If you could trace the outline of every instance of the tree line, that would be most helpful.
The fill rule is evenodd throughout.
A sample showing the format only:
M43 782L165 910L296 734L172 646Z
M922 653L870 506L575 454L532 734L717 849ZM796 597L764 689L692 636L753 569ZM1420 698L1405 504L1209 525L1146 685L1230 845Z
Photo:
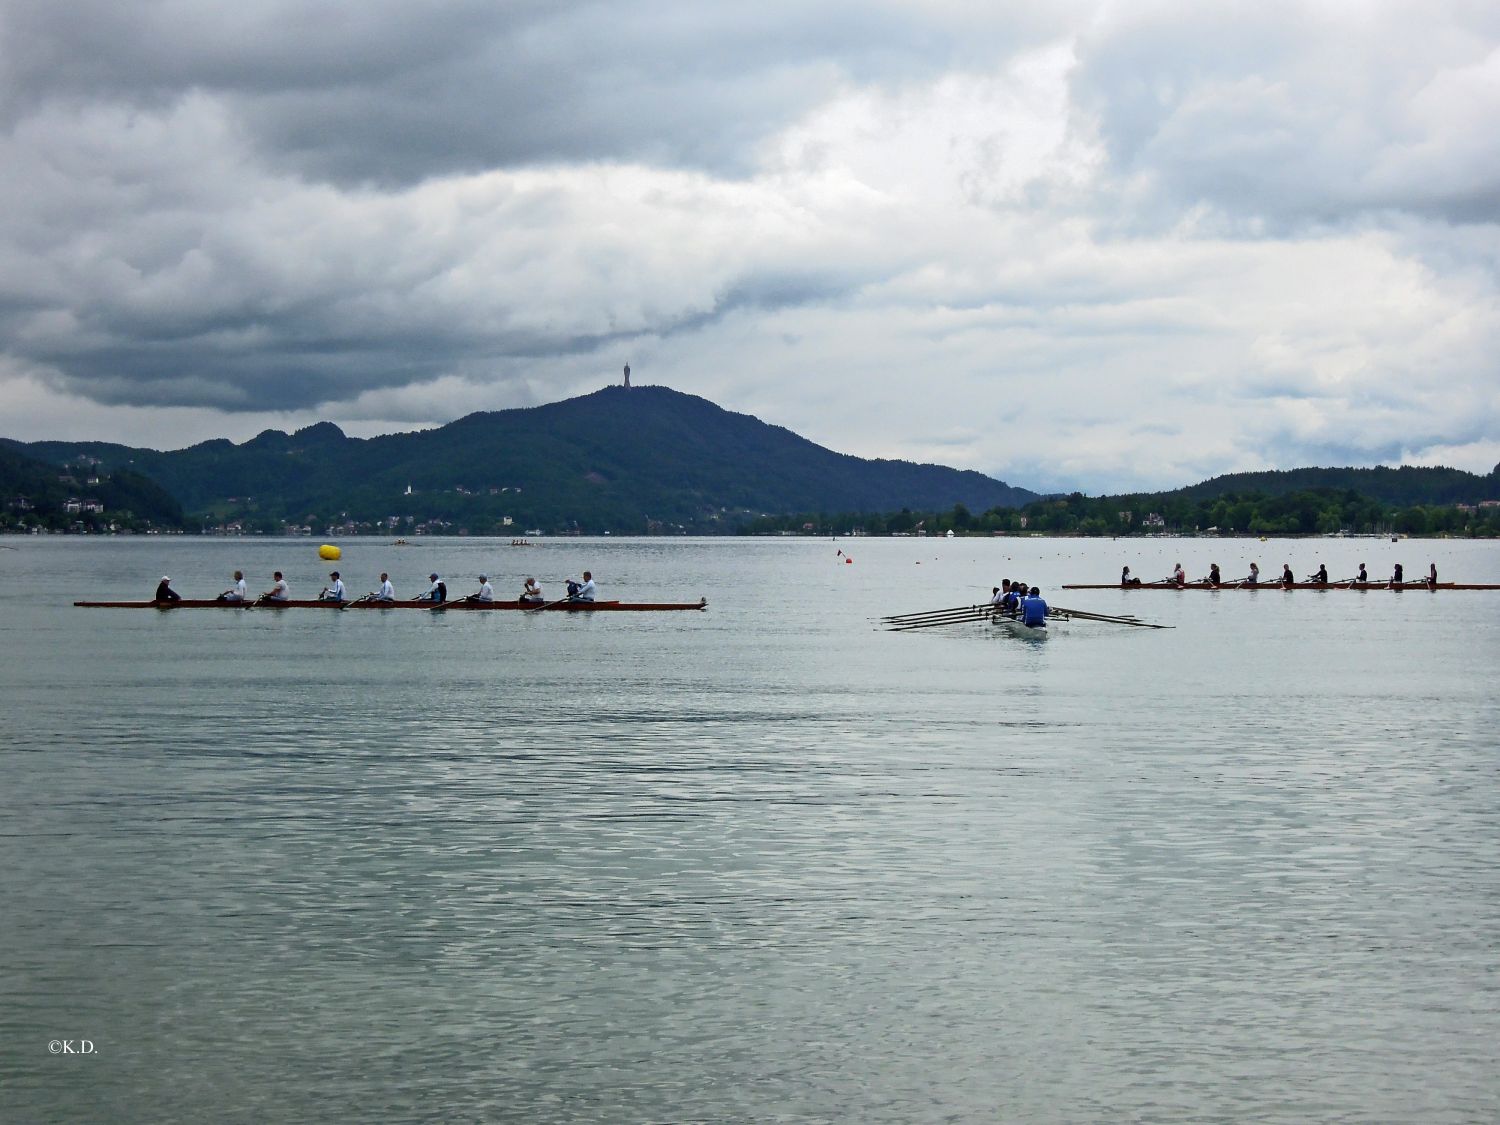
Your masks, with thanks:
M993 508L977 515L960 503L945 511L850 512L765 515L744 522L738 529L742 534L900 534L1017 535L1029 534L1104 537L1191 534L1298 536L1335 534L1435 536L1490 538L1500 536L1500 506L1412 504L1389 504L1348 489L1313 489L1277 494L1239 491L1200 499L1184 493L1102 497L1088 497L1080 493L1040 500L1015 509Z

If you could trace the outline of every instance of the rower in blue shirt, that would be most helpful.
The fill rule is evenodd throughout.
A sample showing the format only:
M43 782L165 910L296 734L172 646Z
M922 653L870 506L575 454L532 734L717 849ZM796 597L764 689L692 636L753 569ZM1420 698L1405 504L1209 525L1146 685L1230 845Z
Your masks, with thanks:
M1020 605L1021 593L1025 588L1023 583L1005 580L1008 587L1002 597L999 608L1002 614L1009 617L1014 617L1018 615Z
M1045 628L1048 609L1046 602L1042 599L1040 590L1036 587L1031 587L1028 596L1021 601L1022 620L1023 624L1031 628Z

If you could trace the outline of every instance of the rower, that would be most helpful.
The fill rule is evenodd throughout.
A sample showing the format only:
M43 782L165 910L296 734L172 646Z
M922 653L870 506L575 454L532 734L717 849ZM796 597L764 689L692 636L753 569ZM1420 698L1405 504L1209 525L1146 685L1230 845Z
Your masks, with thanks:
M438 604L445 603L447 593L445 584L440 578L438 574L434 572L429 575L431 586L428 592L417 600L426 600Z
M216 600L223 602L241 603L247 599L247 587L242 570L237 570L233 572L234 586L220 594Z
M386 572L380 573L380 589L374 596L374 600L385 602L394 602L395 598L394 589Z
M1212 587L1219 587L1221 584L1221 574L1220 569L1217 563L1211 563L1209 574L1206 580L1207 584Z
M1365 563L1359 563L1358 572L1355 581L1366 584L1369 580Z
M465 601L472 603L489 603L494 601L494 595L493 590L486 575L482 574L477 577L480 583L478 591L466 597Z
M1393 574L1390 583L1394 588L1399 588L1403 582L1403 578L1404 572L1401 563L1395 563L1393 570Z
M1326 564L1320 564L1318 569L1313 575L1309 576L1308 581L1320 585L1328 585L1328 573Z
M1244 581L1246 585L1253 586L1258 586L1260 573L1258 563L1252 562L1250 565L1250 573Z
M170 576L163 576L160 581L155 593L153 600L159 603L173 603L181 600L181 596L170 588Z
M1436 590L1438 583L1436 563L1430 563L1429 572L1427 578L1427 583L1429 590Z
M273 573L274 584L272 589L262 594L258 600L284 602L289 600L289 587L283 576L279 570Z
M997 608L1001 605L1005 597L1009 592L1011 588L1011 581L1007 578L1002 580L1002 585L998 587L992 588L992 596L990 600L991 606Z
M1295 585L1295 577L1290 567L1289 563L1284 563L1283 573L1281 577L1281 584L1285 587L1289 588Z
M332 580L332 585L324 589L319 596L319 601L328 601L341 602L346 600L345 586L338 571L332 571L329 576Z
M575 600L585 602L595 602L597 591L596 586L590 571L586 570L583 573L583 582L577 592Z
M1036 587L1031 587L1027 596L1021 601L1022 623L1029 628L1045 628L1048 609L1046 602L1042 599L1040 589Z
M1175 564L1172 576L1172 581L1180 588L1185 587L1186 583L1185 572L1181 563L1179 562Z
M1023 583L1015 582L1007 580L1008 589L1002 598L1000 605L1000 612L1006 616L1014 618L1018 615L1021 599L1021 591L1025 588Z
M528 576L525 581L519 602L538 603L544 601L542 587L533 576Z

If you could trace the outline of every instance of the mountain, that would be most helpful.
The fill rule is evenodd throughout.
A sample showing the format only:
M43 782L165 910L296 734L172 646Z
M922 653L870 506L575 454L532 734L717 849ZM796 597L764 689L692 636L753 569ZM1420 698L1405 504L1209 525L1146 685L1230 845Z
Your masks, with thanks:
M116 528L138 530L181 528L184 516L180 504L160 486L137 473L126 470L107 471L86 458L75 465L66 457L60 464L27 456L8 444L0 444L0 529L14 530L27 528L66 529L80 526L92 531Z
M1216 477L1168 494L1195 501L1234 495L1257 494L1276 496L1325 490L1350 491L1387 505L1450 505L1460 503L1475 503L1500 496L1500 464L1491 473L1485 476L1447 467L1304 468L1291 470L1237 473Z
M638 532L651 528L728 532L760 513L845 512L964 506L977 511L1022 505L1039 496L975 472L901 461L869 460L833 452L784 429L665 387L616 387L533 408L474 414L433 430L354 440L326 422L289 434L271 429L239 445L220 439L169 453L102 443L6 442L29 456L60 464L81 455L137 472L159 483L195 515L321 524L342 521L400 521L392 526L440 520L478 532L498 531L508 515L514 527Z

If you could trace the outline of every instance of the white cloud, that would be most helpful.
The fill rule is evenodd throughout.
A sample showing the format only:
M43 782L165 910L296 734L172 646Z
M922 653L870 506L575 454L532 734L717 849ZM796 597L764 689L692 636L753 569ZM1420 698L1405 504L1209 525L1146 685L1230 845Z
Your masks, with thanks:
M102 437L164 445L330 418L356 433L439 423L469 411L543 402L610 382L629 358L640 381L669 383L855 454L932 460L997 473L1020 485L1101 490L1178 484L1234 469L1442 458L1487 471L1500 428L1493 359L1500 341L1500 140L1488 124L1500 109L1500 17L1459 3L1412 10L1327 3L1284 7L1079 4L1038 13L962 3L730 11L669 3L522 7L500 21L490 6L451 2L426 19L382 3L340 17L276 5L238 8L234 33L154 7L99 7L96 22L63 20L51 5L0 0L0 21L36 47L0 77L0 371L6 436Z

